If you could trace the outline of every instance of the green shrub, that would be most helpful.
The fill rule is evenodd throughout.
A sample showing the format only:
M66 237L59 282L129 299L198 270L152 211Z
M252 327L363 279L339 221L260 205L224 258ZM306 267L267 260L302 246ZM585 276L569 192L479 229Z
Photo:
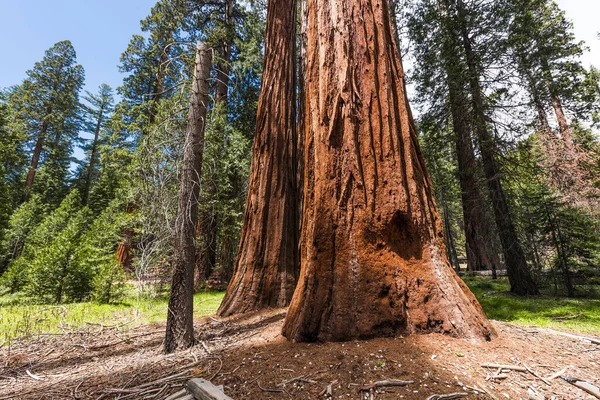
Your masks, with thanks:
M121 301L124 296L126 275L122 267L116 262L111 262L109 263L105 263L94 277L92 281L92 291L91 296L93 301L104 304Z

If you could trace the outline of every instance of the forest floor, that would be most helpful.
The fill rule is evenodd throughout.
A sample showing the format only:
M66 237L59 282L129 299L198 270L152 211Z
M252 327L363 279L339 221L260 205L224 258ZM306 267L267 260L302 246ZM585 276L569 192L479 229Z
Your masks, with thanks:
M225 393L235 399L393 399L424 400L430 395L464 392L469 394L468 399L527 399L533 391L548 399L587 399L594 398L559 378L549 380L552 374L568 367L566 374L600 386L600 346L587 341L562 336L545 327L530 327L493 321L499 337L489 342L475 342L435 334L322 344L296 344L288 342L279 334L286 310L270 310L265 312L223 319L205 316L196 320L198 346L169 356L162 353L164 324L158 323L129 328L121 326L105 327L40 336L35 339L13 342L9 348L0 348L0 399L162 399L183 388L185 381L193 377L201 377L225 388ZM507 371L503 379L490 379L498 371L481 367L485 363L508 364L529 369L533 372ZM370 384L385 379L413 381L405 387L369 388ZM332 395L327 395L328 385Z

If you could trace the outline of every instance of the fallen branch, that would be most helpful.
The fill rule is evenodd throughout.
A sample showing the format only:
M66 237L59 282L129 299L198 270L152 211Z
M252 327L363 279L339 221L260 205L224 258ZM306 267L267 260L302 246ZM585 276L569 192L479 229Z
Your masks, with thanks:
M528 372L527 368L513 365L510 365L492 364L487 363L485 364L480 365L485 368L497 369L504 370L504 369L517 371L524 372Z
M529 373L530 373L536 377L541 380L546 384L549 386L551 386L551 384L549 381L542 377L534 371L529 368L526 364L523 364Z
M442 394L437 394L429 396L426 400L450 400L462 398L468 396L468 393L460 392L456 392L458 393Z
M528 390L528 399L531 400L545 400L545 397L532 387L529 387Z
M28 376L35 380L44 380L41 376L37 375L36 375L32 373L27 369L26 372Z
M566 337L583 341L588 341L597 345L600 345L600 339L596 339L594 338L575 335L550 329L545 329L546 332L555 335Z
M165 400L175 400L186 395L187 393L188 392L184 389L181 390L171 395L164 399Z
M389 380L378 381L371 384L362 386L359 390L362 391L368 391L375 388L386 387L391 387L406 386L410 384L414 383L414 381L407 381L391 379Z
M549 376L547 379L550 381L558 377L559 377L565 373L566 373L569 368L569 366L568 366L563 369Z
M482 391L487 394L490 398L494 400L498 400L498 398L492 393L488 390L486 386L481 383L480 382L477 386L482 389L478 390L478 391Z
M268 392L284 392L284 389L280 388L263 388L257 380L257 384L259 388L263 391Z
M319 397L326 395L331 397L333 394L333 385L337 384L339 382L337 379L333 381L328 385L320 392Z
M600 400L600 389L597 387L585 381L576 378L572 378L567 376L561 376L562 379L574 386L594 396Z

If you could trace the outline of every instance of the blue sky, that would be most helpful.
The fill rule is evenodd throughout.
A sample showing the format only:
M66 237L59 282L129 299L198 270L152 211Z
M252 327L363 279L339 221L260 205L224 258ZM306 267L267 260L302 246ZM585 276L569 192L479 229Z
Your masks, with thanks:
M140 32L139 23L149 12L157 0L0 0L0 46L3 56L0 65L0 88L20 83L26 76L26 71L32 68L33 64L43 58L44 51L57 42L66 39L71 40L77 52L78 61L86 69L86 89L95 93L100 84L106 83L115 88L121 84L122 77L117 68L120 55L126 48L132 35Z
M0 88L20 83L26 76L25 72L32 67L34 63L42 58L44 51L60 40L71 39L78 55L78 61L84 66L86 73L86 89L95 92L101 83L106 83L115 88L121 84L122 76L117 70L120 54L125 50L132 35L139 32L139 21L147 15L156 0L0 0L0 46L3 56L0 66ZM560 5L574 22L576 34L579 39L585 40L592 51L585 56L584 63L600 67L600 41L597 37L597 33L600 29L598 18L600 14L600 0L558 0Z

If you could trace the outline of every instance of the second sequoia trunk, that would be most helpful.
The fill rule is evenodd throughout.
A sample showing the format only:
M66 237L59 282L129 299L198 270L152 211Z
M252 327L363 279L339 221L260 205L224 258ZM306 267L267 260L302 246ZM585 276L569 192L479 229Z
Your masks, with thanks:
M298 272L298 242L296 184L295 76L296 60L296 0L275 1L271 0L268 6L266 37L265 63L258 109L248 196L239 250L234 273L217 314L224 316L268 307L280 307L289 305L295 286Z
M391 28L387 0L308 0L307 68L306 75L306 138L303 224L301 242L301 269L299 281L283 327L283 335L295 341L342 340L418 332L438 332L464 337L492 337L494 332L474 297L452 269L445 253L442 223L434 200L430 181L420 149L406 95L403 70Z

